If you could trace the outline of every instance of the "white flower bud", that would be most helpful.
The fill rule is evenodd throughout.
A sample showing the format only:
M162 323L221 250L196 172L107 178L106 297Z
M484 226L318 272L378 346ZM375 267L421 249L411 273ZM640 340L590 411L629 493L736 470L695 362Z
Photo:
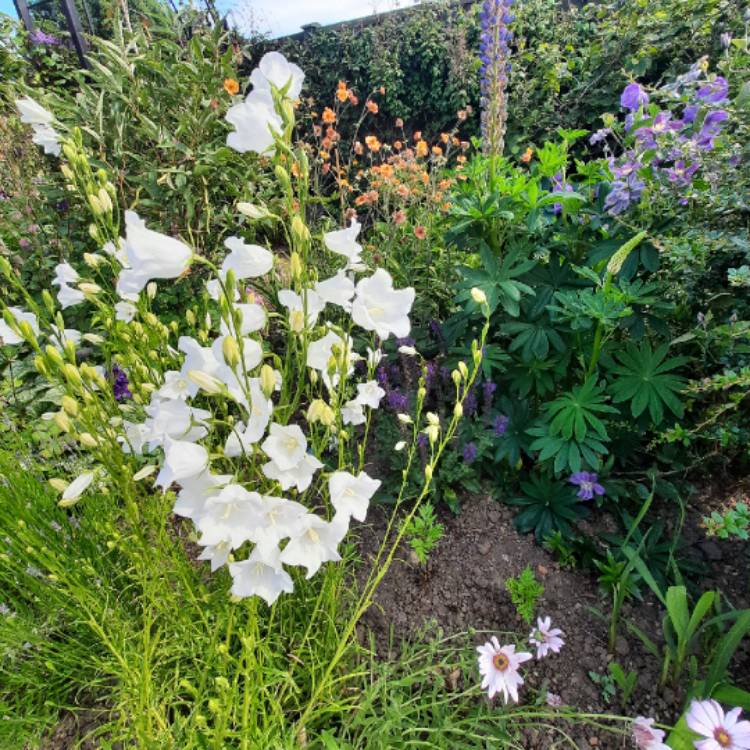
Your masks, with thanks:
M487 303L486 294L482 290L477 287L471 288L471 297L477 304L482 305Z

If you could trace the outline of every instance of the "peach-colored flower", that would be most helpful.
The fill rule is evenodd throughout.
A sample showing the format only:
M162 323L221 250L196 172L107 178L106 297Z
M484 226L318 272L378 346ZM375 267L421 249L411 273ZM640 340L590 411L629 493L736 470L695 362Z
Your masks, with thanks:
M225 78L223 84L225 90L230 96L234 96L239 92L240 88L238 81L232 78Z
M339 101L343 103L349 98L350 92L346 85L345 81L339 81L336 93L336 97Z
M406 214L403 210L399 209L392 214L392 219L395 225L401 225L406 222L407 218Z
M402 198L407 198L410 194L410 190L408 186L404 184L400 184L396 190L397 194Z
M461 121L465 121L467 118L467 111L465 110L459 110L457 113L458 120Z
M375 152L379 151L382 145L376 136L372 135L365 136L365 142L367 146L371 151Z
M357 106L359 101L358 97L350 90L348 90L347 95L348 93L348 98L350 102L353 106Z
M427 234L427 229L423 225L419 225L414 228L414 233L415 237L421 240L426 238Z
M367 100L366 105L367 109L373 114L377 114L379 110L378 104L371 100Z
M427 156L428 152L428 144L423 140L418 140L416 144L416 153L417 157L423 157Z
M328 124L332 124L336 122L336 115L334 111L330 108L326 107L323 112L322 119L324 123Z
M436 156L441 156L443 153L442 147L436 145L432 147L432 154Z
M524 153L520 158L520 161L527 164L531 161L533 155L533 151L532 147L527 147Z
M448 143L450 138L449 134L445 133L441 133L440 135L440 139L444 144Z
M403 144L400 140L396 140L393 145L394 150L398 152L399 151L403 148Z

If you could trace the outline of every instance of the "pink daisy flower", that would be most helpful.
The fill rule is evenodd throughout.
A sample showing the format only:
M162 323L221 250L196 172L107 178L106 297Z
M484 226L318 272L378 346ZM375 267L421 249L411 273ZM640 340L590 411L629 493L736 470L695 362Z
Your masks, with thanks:
M654 719L640 716L634 720L632 731L633 733L633 738L639 750L670 750L669 746L663 743L665 732L653 727Z
M497 638L493 636L490 641L481 646L477 647L479 670L483 678L480 686L488 691L488 696L491 700L497 693L502 693L505 703L512 701L518 703L518 688L525 682L518 672L520 664L533 658L532 654L524 652L515 653L515 645L500 645Z
M529 640L532 645L536 647L536 658L539 660L546 657L550 653L559 653L564 643L562 637L563 633L560 629L551 627L551 619L549 616L545 618L538 618L537 623L537 628L530 633Z
M692 701L686 719L688 727L693 731L705 738L694 743L697 750L750 750L750 721L739 721L741 709L735 708L726 714L718 702L714 700Z

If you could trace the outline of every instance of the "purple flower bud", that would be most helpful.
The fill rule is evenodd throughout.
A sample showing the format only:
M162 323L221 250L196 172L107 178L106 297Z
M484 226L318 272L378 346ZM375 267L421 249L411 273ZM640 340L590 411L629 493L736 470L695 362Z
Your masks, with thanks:
M494 435L498 437L504 435L507 429L509 422L509 418L504 415L497 415L493 422L492 429Z
M465 463L470 464L477 458L478 451L477 447L474 442L469 442L464 445L463 450L463 458Z
M592 500L595 496L603 496L606 492L603 486L598 483L598 475L595 473L583 472L576 472L570 476L568 482L579 487L577 495L581 500Z
M631 111L635 111L649 102L649 95L638 83L634 82L627 85L624 89L621 95L620 103L623 108Z

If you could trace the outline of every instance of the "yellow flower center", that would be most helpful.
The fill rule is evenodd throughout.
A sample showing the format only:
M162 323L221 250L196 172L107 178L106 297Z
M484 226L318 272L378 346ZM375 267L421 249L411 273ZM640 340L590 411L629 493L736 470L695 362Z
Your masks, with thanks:
M510 662L507 656L503 652L499 652L494 655L493 660L493 665L497 670L501 672L505 671L508 667Z
M726 748L731 747L732 743L731 737L729 735L723 728L720 727L715 730L714 734L714 738L721 747Z

